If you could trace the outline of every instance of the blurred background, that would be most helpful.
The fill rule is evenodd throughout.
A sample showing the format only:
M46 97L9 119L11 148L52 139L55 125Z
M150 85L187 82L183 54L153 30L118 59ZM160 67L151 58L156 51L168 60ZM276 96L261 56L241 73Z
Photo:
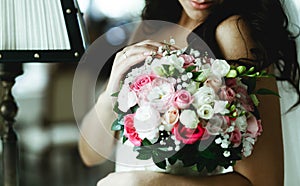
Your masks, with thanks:
M74 74L77 64L70 64L28 63L23 66L25 73L17 78L13 91L14 96L19 107L19 112L16 119L16 129L19 135L19 139L21 164L20 176L21 178L21 186L95 186L98 180L114 170L114 163L110 162L90 168L85 166L82 162L79 156L77 145L79 134L79 130L75 121L72 108L72 84ZM90 40L91 43L104 33L110 30L114 34L119 34L112 29L120 25L140 19L140 15L145 3L144 0L78 0L80 8L83 13ZM295 5L300 9L300 1L294 0ZM2 149L0 144L0 161L2 158ZM0 163L0 172L2 172L2 163ZM1 173L0 180L3 179Z
M90 168L85 166L80 159L77 147L79 134L79 130L75 121L72 108L72 83L77 64L28 63L23 65L24 73L16 79L16 83L13 89L13 94L19 107L19 111L16 120L15 128L19 136L20 156L20 176L22 186L95 186L98 180L114 170L114 166L113 162L108 162L98 166ZM83 13L90 40L91 43L104 33L113 28L122 24L138 20L144 5L144 0L132 0L128 1L112 0L78 0L80 8ZM0 163L0 180L3 180L2 175L2 163ZM2 158L2 149L0 144L0 161Z

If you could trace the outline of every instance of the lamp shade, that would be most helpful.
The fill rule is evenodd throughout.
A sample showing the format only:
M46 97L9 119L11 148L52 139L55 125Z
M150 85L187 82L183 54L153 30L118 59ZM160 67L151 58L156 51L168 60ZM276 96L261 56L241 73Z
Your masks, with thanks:
M85 49L87 44L86 33L81 13L76 0L0 0L0 63L13 62L78 62Z

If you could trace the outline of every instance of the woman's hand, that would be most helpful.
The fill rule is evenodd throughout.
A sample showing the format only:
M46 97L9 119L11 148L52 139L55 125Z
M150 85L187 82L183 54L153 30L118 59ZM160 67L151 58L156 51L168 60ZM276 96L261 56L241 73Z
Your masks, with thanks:
M185 185L194 186L214 185L231 186L248 186L252 185L250 181L245 178L238 173L234 172L212 176L200 177L202 176L190 176L176 175L159 172L147 171L131 171L127 172L118 172L112 173L107 176L98 182L96 186L110 186L114 185L121 186L154 186L152 185L159 186L187 186Z
M110 95L115 92L117 92L119 88L120 82L126 72L132 67L144 61L147 57L151 55L159 49L157 48L165 44L158 42L157 42L150 40L146 40L126 47L121 51L117 53L113 64L110 78L106 89L106 94Z
M119 172L111 173L107 176L99 181L96 186L110 186L114 185L121 186L142 186L140 185L147 186L154 185L159 186L157 185L162 185L162 182L159 182L160 179L159 179L162 174L163 173L144 171L131 171L129 172Z

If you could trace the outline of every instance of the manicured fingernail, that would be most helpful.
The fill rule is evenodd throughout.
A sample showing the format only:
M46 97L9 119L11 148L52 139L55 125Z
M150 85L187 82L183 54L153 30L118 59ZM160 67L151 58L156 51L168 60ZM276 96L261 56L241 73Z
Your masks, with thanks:
M150 51L149 51L142 53L146 56L152 55L154 53Z

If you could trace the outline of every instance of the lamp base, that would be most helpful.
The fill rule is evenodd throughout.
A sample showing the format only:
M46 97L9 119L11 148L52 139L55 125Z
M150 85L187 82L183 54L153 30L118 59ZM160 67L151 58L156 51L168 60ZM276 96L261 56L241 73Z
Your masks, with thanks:
M0 81L2 85L3 90L2 99L0 105L0 114L2 118L0 125L3 125L3 131L0 131L2 135L1 135L3 150L3 186L19 186L19 150L17 141L18 141L17 135L13 127L18 109L17 105L11 92L13 86L15 82L15 78L23 73L22 67L22 63L0 63Z

